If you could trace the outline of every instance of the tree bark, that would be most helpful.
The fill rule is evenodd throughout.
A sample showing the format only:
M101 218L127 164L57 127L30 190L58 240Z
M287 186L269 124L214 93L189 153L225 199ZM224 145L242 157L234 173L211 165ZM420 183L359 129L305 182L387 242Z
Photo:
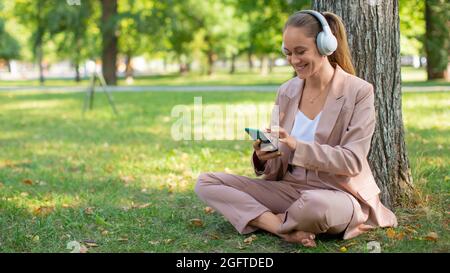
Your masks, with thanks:
M358 0L341 1L313 0L313 9L320 11L330 11L340 16L343 20L347 31L350 50L358 76L373 84L375 93L376 125L368 160L376 181L381 190L381 200L386 206L390 207L402 204L407 205L413 201L413 189L412 178L404 137L404 129L402 117L400 66L400 41L398 4L397 0L374 1Z
M234 74L236 70L236 65L235 65L237 54L233 54L231 58L231 65L230 69L229 74Z
M425 47L427 58L427 74L428 80L441 79L445 78L448 72L447 70L449 59L450 44L448 30L449 26L449 14L450 4L444 0L429 0L425 2L426 35L425 33Z
M74 64L75 70L75 80L76 82L80 82L81 80L80 74L80 70L79 68L80 66L78 61Z
M118 50L118 38L116 34L116 22L117 10L118 6L117 4L117 0L101 0L102 10L102 15L101 20L102 24L101 28L102 34L102 70L105 80L108 85L117 85L116 67L116 63Z
M37 59L39 71L39 80L41 85L43 85L45 80L44 75L43 55L43 46L42 44L38 44L36 51L37 53Z
M132 58L132 54L129 50L127 53L125 57L125 65L126 63L125 74L127 80L134 78L133 77L133 73Z
M252 54L253 56L252 48L249 48L247 52L248 60L248 64L250 72L251 71L253 71L254 64L253 63Z
M8 70L8 72L11 73L12 72L11 63L9 59L8 60L7 58L6 63Z

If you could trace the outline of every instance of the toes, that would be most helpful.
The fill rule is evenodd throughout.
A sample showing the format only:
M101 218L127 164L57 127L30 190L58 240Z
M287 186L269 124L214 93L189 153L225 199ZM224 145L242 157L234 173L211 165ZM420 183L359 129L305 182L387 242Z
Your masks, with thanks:
M304 238L301 242L303 246L308 247L315 247L316 245L315 241L313 240L305 239Z

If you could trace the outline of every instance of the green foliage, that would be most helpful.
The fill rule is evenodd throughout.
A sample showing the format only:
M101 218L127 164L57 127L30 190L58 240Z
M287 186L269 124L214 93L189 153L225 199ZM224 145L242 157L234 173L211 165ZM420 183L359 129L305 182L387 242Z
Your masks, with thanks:
M401 55L423 55L425 54L423 46L424 37L425 33L425 0L399 0L399 8L401 43Z

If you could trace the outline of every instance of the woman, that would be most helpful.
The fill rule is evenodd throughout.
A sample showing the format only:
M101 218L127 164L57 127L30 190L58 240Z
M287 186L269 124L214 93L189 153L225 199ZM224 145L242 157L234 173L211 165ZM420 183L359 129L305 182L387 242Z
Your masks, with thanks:
M242 235L261 229L279 236L285 240L311 247L315 246L315 234L336 234L348 240L374 227L397 226L396 216L380 202L379 191L367 161L368 154L375 125L374 93L372 85L356 76L349 52L345 28L339 16L329 12L301 11L292 15L286 23L283 32L283 51L298 76L279 87L276 101L280 114L279 150L275 152L261 152L259 140L255 142L252 160L256 175L264 175L262 180L223 173L204 173L199 176L195 191L201 199L224 215Z

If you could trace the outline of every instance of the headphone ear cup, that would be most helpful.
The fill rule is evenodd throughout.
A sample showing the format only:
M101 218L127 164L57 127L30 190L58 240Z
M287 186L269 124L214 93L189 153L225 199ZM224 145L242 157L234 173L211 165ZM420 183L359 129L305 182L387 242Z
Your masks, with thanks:
M321 54L325 56L329 56L330 55L336 50L337 46L337 41L334 35L328 35L323 31L318 34L316 41L318 49Z

